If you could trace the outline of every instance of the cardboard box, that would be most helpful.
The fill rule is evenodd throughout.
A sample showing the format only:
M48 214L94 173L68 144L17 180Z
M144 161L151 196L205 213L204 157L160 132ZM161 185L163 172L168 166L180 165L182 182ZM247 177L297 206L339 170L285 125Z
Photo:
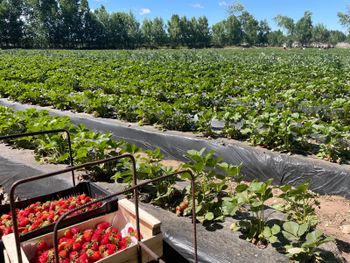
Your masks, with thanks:
M135 207L132 202L126 199L118 200L118 211L94 218L74 225L83 230L89 228L94 228L99 222L106 221L110 222L115 227L122 229L128 223L130 223L136 227L135 212ZM143 236L142 242L150 248L155 253L159 256L161 256L163 252L162 243L162 237L160 229L161 222L157 219L143 210L139 208L140 223L141 233ZM132 245L126 249L104 258L98 261L100 263L110 263L114 262L123 263L137 263L137 245ZM21 250L23 263L29 263L31 258L33 258L35 254L35 245L40 240L45 240L51 247L53 244L53 233L50 233L21 243ZM18 263L15 243L14 234L10 234L3 237L3 240L8 258L11 263ZM152 260L145 251L142 251L142 262L148 262ZM61 237L67 228L63 228L58 232L58 236Z

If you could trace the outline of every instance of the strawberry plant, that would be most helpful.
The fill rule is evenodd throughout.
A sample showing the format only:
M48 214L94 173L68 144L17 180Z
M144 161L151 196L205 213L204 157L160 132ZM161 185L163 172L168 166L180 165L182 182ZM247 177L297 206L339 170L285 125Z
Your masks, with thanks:
M300 224L309 224L309 226L315 226L318 222L318 220L315 211L315 207L319 207L320 203L318 200L318 194L314 193L309 190L309 184L310 183L306 182L301 184L296 187L292 187L291 185L285 185L278 187L282 192L278 197L283 199L284 202L280 202L273 207L287 214L288 220L292 220Z
M205 147L199 151L193 150L188 151L185 156L189 159L189 162L183 165L184 168L188 168L192 170L195 176L196 198L196 206L197 220L203 223L205 222L222 221L224 218L222 207L223 198L229 194L225 191L228 187L228 182L233 178L239 175L240 171L240 166L232 166L222 162L220 158L216 158L213 151L205 152ZM183 212L184 215L190 215L192 207L191 206L192 201L190 186L187 186L185 194L185 200L189 205ZM214 169L222 169L226 174L226 176L219 173Z
M295 222L289 221L283 224L283 229L282 234L290 243L284 246L285 250L288 257L295 262L328 262L324 260L327 255L322 255L321 250L318 250L318 247L323 244L328 242L333 241L333 238L324 236L324 235L321 231L317 229L310 231L308 223L300 224Z
M243 234L245 238L255 244L264 246L268 243L274 243L278 241L276 236L280 231L280 226L275 224L271 228L267 223L268 217L266 217L264 203L269 199L273 197L271 185L272 179L262 182L255 180L249 184L242 182L238 184L235 190L236 192L234 197L225 199L224 205L226 214L232 216L237 212L239 208L243 208L244 205L248 205L249 210L253 215L247 219L244 219L232 224L230 228L234 231L240 230Z

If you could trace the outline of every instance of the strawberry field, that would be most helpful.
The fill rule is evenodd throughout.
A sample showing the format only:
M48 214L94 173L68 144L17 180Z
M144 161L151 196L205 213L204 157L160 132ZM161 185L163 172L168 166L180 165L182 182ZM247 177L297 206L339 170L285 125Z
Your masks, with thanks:
M350 95L349 82L350 67L349 50L304 50L252 49L248 50L232 49L225 50L107 51L0 51L0 95L21 102L55 107L60 109L91 113L96 116L119 119L144 125L149 124L165 129L185 131L201 132L207 136L222 136L244 141L278 151L316 155L321 158L335 162L345 162L349 160ZM213 119L222 123L222 128L218 130L213 129L212 124Z

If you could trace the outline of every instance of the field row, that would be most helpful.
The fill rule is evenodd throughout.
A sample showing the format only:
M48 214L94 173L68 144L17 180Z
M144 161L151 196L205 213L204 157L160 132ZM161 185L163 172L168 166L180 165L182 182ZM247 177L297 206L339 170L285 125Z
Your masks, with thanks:
M349 160L350 96L349 80L350 74L350 61L345 51L341 50L322 51L314 50L285 51L274 49L242 50L210 50L192 51L188 50L158 51L2 51L0 65L0 95L20 102L36 104L44 106L50 105L59 109L90 113L98 116L154 125L167 129L185 131L198 131L211 136L219 135L240 140L246 140L253 144L276 150L307 154L314 154L325 159L338 162ZM220 119L225 125L220 132L212 130L212 119Z

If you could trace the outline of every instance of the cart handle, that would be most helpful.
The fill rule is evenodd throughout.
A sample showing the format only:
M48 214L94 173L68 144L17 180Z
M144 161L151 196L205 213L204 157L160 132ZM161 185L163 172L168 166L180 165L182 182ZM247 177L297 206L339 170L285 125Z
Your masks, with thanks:
M134 191L134 193L138 191L138 189L148 184L163 180L168 178L177 176L181 174L188 174L191 176L192 212L193 233L194 255L194 262L198 262L197 251L197 240L196 219L195 196L195 178L193 172L190 170L182 170L171 174L165 175L152 179L143 182L139 184L136 184L126 189L90 202L83 205L67 212L61 216L55 224L54 229L53 241L55 253L55 258L56 262L59 262L58 249L58 240L57 242L59 224L70 214L98 202L104 201L122 194L129 192ZM141 247L143 248L147 247L145 250L149 255L160 262L165 262L161 260L160 261L158 256L149 249L145 244L141 242L140 227L139 217L138 196L135 196L135 208L136 222L138 242L138 262L141 263L142 262L141 251Z
M20 245L20 237L18 231L18 227L16 211L16 204L14 199L15 189L21 184L53 176L58 175L64 173L71 172L79 169L93 166L114 161L125 158L129 158L132 163L132 172L134 177L136 177L135 172L136 174L136 162L134 156L130 154L125 154L114 157L111 157L106 159L94 161L79 165L71 167L57 171L37 176L27 178L16 181L11 187L10 192L10 206L13 226L13 230L15 238L16 247L17 253L17 258L19 263L23 263Z
M17 139L15 138L34 136L47 134L60 133L65 133L67 136L67 140L69 148L69 158L71 168L73 165L73 160L72 149L70 132L68 130L64 129L56 129L52 130L41 131L26 133L14 134L10 135L0 136L0 140L13 139ZM71 171L72 175L72 178L73 186L75 186L75 180L74 171Z

